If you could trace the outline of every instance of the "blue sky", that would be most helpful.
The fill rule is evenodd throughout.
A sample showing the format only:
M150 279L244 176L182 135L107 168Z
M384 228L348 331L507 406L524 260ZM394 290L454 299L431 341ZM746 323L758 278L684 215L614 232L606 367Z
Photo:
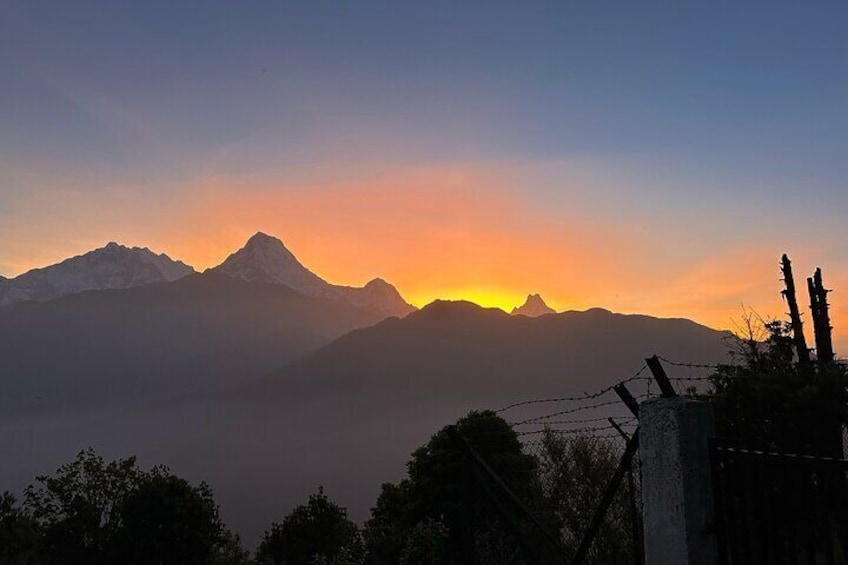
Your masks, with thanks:
M845 24L848 8L844 3L712 3L698 7L669 2L438 3L359 2L353 3L250 1L246 2L14 1L3 1L2 65L3 153L12 162L44 161L61 169L94 167L131 175L179 174L221 148L253 136L274 136L275 144L251 166L276 167L278 153L307 144L320 159L321 147L350 143L352 132L369 132L380 138L359 152L391 152L411 160L499 158L532 160L579 156L635 159L644 166L673 167L682 177L740 180L753 189L794 191L802 183L830 196L839 188L848 167L840 157L848 136Z

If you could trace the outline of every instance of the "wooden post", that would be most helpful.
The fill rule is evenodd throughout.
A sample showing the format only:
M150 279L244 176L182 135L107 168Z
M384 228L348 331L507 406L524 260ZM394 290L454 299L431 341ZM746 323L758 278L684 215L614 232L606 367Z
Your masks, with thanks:
M633 415L638 418L639 410L639 404L638 402L629 391L624 384L619 384L614 386L614 390Z
M607 418L607 419L611 425L622 437L625 441L629 441L630 437L612 417Z
M638 448L639 442L639 431L637 427L627 444L623 455L603 495L599 506L593 516L589 526L583 537L571 562L574 565L582 565L585 561L594 540L603 523L604 518L627 471L631 467L633 458Z
M650 358L646 358L646 362L660 388L662 397L673 397L678 395L671 384L657 355L655 355Z
M801 317L797 301L795 283L790 260L786 254L782 254L782 272L784 277L785 289L781 293L787 301L793 334L793 339L797 352L799 363L805 366L809 366L811 362L810 353L806 343Z

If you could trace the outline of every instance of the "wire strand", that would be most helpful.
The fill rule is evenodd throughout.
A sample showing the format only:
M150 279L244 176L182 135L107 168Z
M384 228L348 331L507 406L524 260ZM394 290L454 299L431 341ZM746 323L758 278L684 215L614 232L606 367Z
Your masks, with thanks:
M525 419L513 425L523 425L548 419L563 415L599 408L612 405L620 404L621 400L613 400L589 405L582 405L569 409L541 416Z
M633 376L601 389L593 393L585 393L581 396L562 397L554 398L534 399L517 402L494 411L500 413L517 407L536 404L563 402L575 402L585 400L596 399L612 391L617 386L631 382L638 379L648 379L648 377L641 377L642 373L647 369L647 365L643 365Z

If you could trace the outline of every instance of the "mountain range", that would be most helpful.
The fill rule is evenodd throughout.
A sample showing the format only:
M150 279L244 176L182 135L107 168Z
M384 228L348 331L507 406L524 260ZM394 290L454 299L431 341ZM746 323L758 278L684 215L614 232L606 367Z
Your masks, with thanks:
M222 264L201 274L183 263L141 248L129 248L113 243L86 254L2 282L0 293L6 300L0 311L0 380L5 394L0 395L0 416L23 412L113 410L155 400L235 386L259 377L313 351L352 329L371 325L391 315L406 315L413 309L390 284L376 279L361 289L331 285L303 267L279 239L258 233Z
M390 316L403 316L416 309L406 302L392 285L381 279L373 279L362 288L334 285L327 282L303 266L279 239L260 232L250 238L244 247L231 255L220 265L209 271L251 282L261 282L285 285L306 296L342 300L359 307L372 309Z
M171 282L195 272L193 268L179 261L174 261L164 254L156 254L146 248L129 248L112 242L103 247L82 255L67 259L58 264L32 270L12 279L0 278L0 306L29 301L46 301L85 291L128 288L161 282Z
M12 279L0 278L0 306L30 301L45 301L93 290L123 289L163 282L173 282L194 273L195 269L164 254L157 255L146 248L128 247L112 242L106 246L47 267L34 269ZM372 309L390 316L402 316L416 309L403 299L392 285L381 279L374 279L361 288L335 285L328 283L302 265L280 240L274 237L258 232L248 240L244 247L232 254L220 265L207 271L251 282L262 282L284 285L304 295L348 302L356 307Z
M437 301L416 311L389 284L376 280L359 289L332 285L310 272L275 238L259 233L218 267L176 278L135 284L126 269L105 288L77 289L57 298L17 302L0 308L0 455L0 489L20 490L37 474L48 473L90 445L107 459L137 454L142 465L167 464L179 475L211 483L225 519L253 545L272 521L278 521L321 485L358 520L365 519L383 482L399 480L410 453L438 429L473 409L497 408L526 399L579 396L633 375L645 356L653 354L709 364L726 360L726 334L687 320L616 314L602 309L551 313L536 294L512 314L466 302ZM569 407L569 403L523 405L503 414L512 422ZM597 416L626 415L625 407L615 404ZM110 252L125 254L132 251L114 245Z
M172 283L154 284L125 289L82 293L47 302L28 302L0 308L0 415L23 412L73 412L123 408L129 405L231 387L258 378L317 349L352 329L372 325L387 317L378 311L355 307L345 302L304 296L283 285L244 281L212 273L190 275Z

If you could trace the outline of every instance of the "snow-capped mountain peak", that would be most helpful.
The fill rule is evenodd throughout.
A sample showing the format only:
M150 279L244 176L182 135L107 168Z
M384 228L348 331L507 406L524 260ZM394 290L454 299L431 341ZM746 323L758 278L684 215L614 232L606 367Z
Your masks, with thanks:
M529 294L524 304L519 307L514 308L511 313L513 315L522 315L530 317L537 317L543 315L556 313L556 311L548 306L539 294Z
M90 290L98 290L127 288L160 282L171 282L194 272L193 268L179 261L174 261L164 254L155 254L147 248L127 247L114 242L110 242L105 246L47 267L34 269L12 279L5 280L0 288L0 306L26 301L45 301Z
M415 309L405 301L394 287L381 279L374 279L364 287L360 288L336 285L329 283L302 265L291 251L287 249L280 239L258 231L249 239L243 247L231 255L220 265L209 271L252 282L261 282L285 285L304 295L344 301L358 307L374 309L389 315L402 316Z
M265 282L285 285L305 294L315 296L320 295L323 289L328 283L304 267L279 239L259 231L249 239L243 247L231 255L220 265L211 271L251 282Z

